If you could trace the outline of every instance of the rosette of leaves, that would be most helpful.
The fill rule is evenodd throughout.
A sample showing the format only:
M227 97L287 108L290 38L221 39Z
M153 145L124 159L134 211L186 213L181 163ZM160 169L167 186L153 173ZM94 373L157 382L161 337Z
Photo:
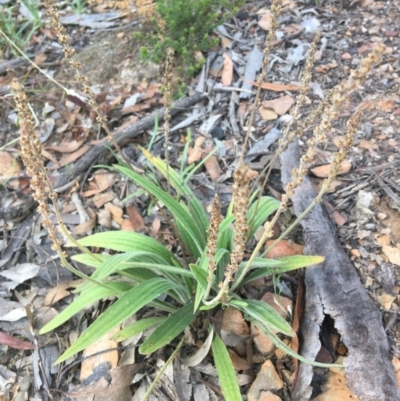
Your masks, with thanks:
M243 312L247 320L251 321L270 337L277 346L300 360L305 360L290 349L275 333L279 332L286 336L296 336L291 327L271 306L261 301L242 299L238 294L242 286L257 278L275 275L322 262L323 258L318 256L298 255L277 259L255 258L248 273L240 283L237 279L247 262L242 262L229 290L220 302L205 305L204 297L208 287L209 263L206 247L209 218L201 203L187 184L189 171L178 173L144 149L144 154L151 166L168 179L170 187L177 193L175 197L162 188L152 174L147 176L138 174L122 163L113 168L144 189L155 199L164 205L173 218L178 236L186 253L186 258L179 257L155 239L140 233L125 231L114 231L97 233L77 241L83 246L108 249L114 254L79 254L71 257L76 261L95 268L91 278L107 284L107 289L87 281L75 291L80 295L57 316L41 330L41 334L54 330L78 312L94 302L110 297L117 297L116 301L87 328L80 336L60 357L57 362L62 362L95 342L143 308L153 308L157 313L157 317L145 318L125 327L114 336L119 342L156 325L155 331L138 347L141 354L151 354L180 336L195 319L201 319L204 310L229 306L234 306ZM211 299L219 290L219 284L230 261L234 235L233 228L234 216L231 205L219 226L214 262L216 266L209 294ZM241 396L227 349L219 336L210 331L210 344L225 400L241 400ZM279 206L279 202L272 197L262 196L259 201L252 199L247 216L249 224L248 239L252 238L257 230Z

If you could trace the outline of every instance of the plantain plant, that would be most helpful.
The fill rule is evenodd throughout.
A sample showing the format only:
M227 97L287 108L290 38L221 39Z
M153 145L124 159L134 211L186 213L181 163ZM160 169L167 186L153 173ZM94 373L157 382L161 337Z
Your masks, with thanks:
M60 357L56 363L64 361L93 343L144 307L167 313L162 317L152 317L140 320L126 327L115 335L115 340L122 341L152 326L157 327L138 349L141 354L150 354L175 340L205 310L231 306L243 311L247 319L252 321L272 339L276 345L297 358L302 359L281 341L275 332L279 332L287 336L296 336L291 327L271 306L261 301L241 299L238 292L242 286L258 278L275 275L322 262L322 257L301 255L272 259L256 257L249 268L250 274L240 279L247 263L238 253L238 246L245 247L256 231L281 204L274 198L265 196L253 201L247 211L244 224L239 222L242 211L231 204L225 216L221 217L218 198L214 199L211 220L186 182L186 176L169 168L165 162L142 149L143 153L152 167L169 180L171 187L176 193L177 199L161 188L159 184L148 177L136 173L122 162L112 168L145 190L158 201L163 203L172 214L178 237L182 244L179 255L172 252L156 240L143 234L134 232L114 231L98 233L79 240L79 245L86 247L100 247L116 252L111 255L82 253L71 257L76 261L95 268L92 279L107 284L107 289L88 281L75 291L80 294L71 304L41 330L41 334L47 333L63 324L75 314L93 302L112 296L119 298L108 310L98 317ZM224 377L230 384L221 384L225 398L231 400L240 399L240 392L233 375L233 366L223 343L216 334L212 345L218 373L232 372ZM235 181L239 191L243 188L238 177ZM241 225L242 233L234 232ZM162 295L167 296L164 300L159 299ZM223 285L227 279L228 287Z

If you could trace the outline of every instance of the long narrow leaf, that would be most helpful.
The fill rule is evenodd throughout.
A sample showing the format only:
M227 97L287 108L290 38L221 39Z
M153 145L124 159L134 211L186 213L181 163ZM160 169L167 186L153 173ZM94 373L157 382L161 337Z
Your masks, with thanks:
M130 290L132 286L126 283L108 282L107 284L111 287L115 287L115 292L112 291L99 286L94 286L81 293L77 298L58 315L47 324L40 330L40 334L46 333L54 329L64 323L68 320L74 315L89 305L97 301L108 297L120 295L121 291L126 292Z
M166 205L173 215L176 221L178 221L183 230L179 234L194 256L199 257L205 245L205 240L202 231L192 217L184 205L178 202L169 194L145 178L131 170L120 166L115 166L115 169L123 174L134 182L141 186ZM195 247L191 247L191 243L186 244L185 239L187 242L189 238L193 240L195 244Z
M279 314L276 310L269 305L264 302L257 300L247 300L245 301L247 305L245 306L239 300L239 303L232 299L231 304L246 313L250 318L262 323L266 327L292 337L296 335L289 324Z
M197 313L193 313L194 303L192 302L182 307L172 314L159 326L155 330L145 341L139 348L139 352L142 354L149 354L159 349L165 345L168 344L188 327L195 317Z
M145 251L162 256L165 260L170 261L176 259L172 253L156 240L139 233L128 231L110 231L106 232L98 233L84 238L78 241L81 244L85 246L94 246L108 249L116 251L126 252Z
M160 173L166 178L168 177L172 186L177 192L181 196L185 197L188 201L189 208L193 215L194 219L200 226L200 230L203 236L203 239L206 240L205 234L208 227L209 221L207 214L205 211L203 206L186 183L184 181L181 175L171 168L168 168L168 175L167 172L167 167L166 163L162 160L150 154L150 153L143 149L143 153L150 163L155 166Z
M208 275L207 271L206 271L202 269L198 266L194 264L190 264L189 266L192 273L196 280L201 286L205 291L206 289L208 284L207 281Z
M225 400L234 401L241 401L242 397L231 359L225 345L219 336L216 333L214 340L212 344L212 349L215 365L220 382L222 392L224 396Z
M119 332L112 337L118 342L120 342L146 330L147 329L159 325L167 319L164 317L149 317L151 318L142 319L126 327Z
M93 257L87 254L77 254L79 255L75 255L71 256L71 259L83 264L89 266L93 267L97 269L108 259L112 257L111 255L96 254L96 258Z
M97 270L93 273L91 277L99 281L113 274L118 270L122 270L129 267L126 263L130 261L138 261L136 262L147 260L156 261L162 264L169 263L163 257L153 253L140 251L133 252L127 252L123 254L119 254L110 256L101 264L97 268ZM93 284L89 282L86 282L76 290L78 292L82 291L87 288L93 286ZM140 267L146 267L144 266L137 266ZM181 270L185 270L182 267Z
M62 362L78 352L84 349L98 340L104 335L117 326L144 306L148 304L162 294L174 288L176 286L170 282L163 279L156 278L147 281L130 290L126 293L117 301L104 313L97 318L94 323L85 330L81 335L57 360L56 364Z
M247 215L248 221L251 226L248 235L248 239L252 238L257 229L267 220L269 216L279 208L280 202L274 198L265 196L266 197L261 197L259 201L257 199L250 207Z

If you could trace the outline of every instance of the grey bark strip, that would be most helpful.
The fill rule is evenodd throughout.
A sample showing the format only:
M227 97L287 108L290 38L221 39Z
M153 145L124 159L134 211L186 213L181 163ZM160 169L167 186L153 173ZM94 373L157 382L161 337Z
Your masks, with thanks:
M319 332L325 314L330 315L335 321L335 325L349 351L349 355L344 362L346 378L349 388L363 401L400 401L400 394L396 381L393 367L390 360L388 339L383 327L381 314L363 286L353 265L338 240L335 227L323 206L319 203L301 222L305 240L304 254L321 255L325 257L324 263L307 268L305 272L306 303L301 332L304 342L301 349L301 356L314 361L320 347ZM297 382L293 395L293 401L306 401L311 397L312 365L301 363ZM308 206L316 195L308 177L304 177L302 184L298 187L292 199L295 214L300 215ZM297 142L293 142L281 156L282 174L283 185L290 181L293 168L298 167L300 154Z
M71 167L70 167L58 177L54 187L56 189L65 185L77 176L87 171L89 167L108 151L109 153L109 148L114 148L108 140L100 144L94 146ZM153 127L157 116L159 122L163 121L164 109L163 107L150 115L145 117L137 122L124 128L114 136L116 141L121 147L122 142L134 138L145 130ZM203 99L205 95L201 93L196 93L194 95L181 99L173 104L170 113L173 116L179 113Z

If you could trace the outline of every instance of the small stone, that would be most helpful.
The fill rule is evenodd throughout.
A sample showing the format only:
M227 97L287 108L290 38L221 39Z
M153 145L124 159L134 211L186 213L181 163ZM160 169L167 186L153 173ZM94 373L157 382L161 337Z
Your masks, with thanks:
M343 53L345 54L342 54L341 58L343 59L341 60L348 60L352 58L351 54L347 53Z
M283 383L271 361L267 360L262 366L260 371L257 376L250 388L248 395L248 401L260 401L263 392L267 392L268 390L275 391L279 390L283 388Z
M379 220L385 220L387 218L387 214L380 212L377 216Z
M361 256L360 251L357 249L352 249L350 252L352 256L357 257L355 258L360 258Z
M275 348L274 344L267 335L262 332L258 327L252 323L251 324L251 335L253 336L254 342L259 350L262 354L268 354L273 352Z
M380 291L377 296L377 300L386 310L390 310L391 306L393 302L396 298L396 296L394 296L383 291Z

